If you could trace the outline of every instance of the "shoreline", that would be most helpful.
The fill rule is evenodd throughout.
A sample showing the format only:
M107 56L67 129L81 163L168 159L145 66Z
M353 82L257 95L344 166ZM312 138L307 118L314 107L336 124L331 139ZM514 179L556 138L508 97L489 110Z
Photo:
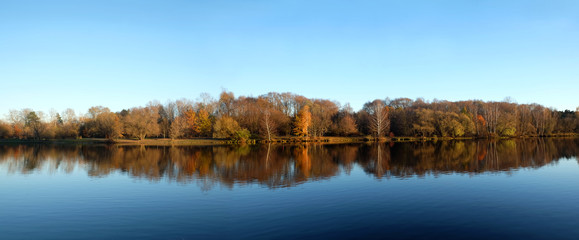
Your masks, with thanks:
M490 138L462 137L452 138L454 137L383 137L378 139L374 139L370 137L310 137L306 138L298 137L280 137L276 138L271 141L263 140L250 140L246 142L237 142L227 139L204 138L186 139L178 139L156 138L140 140L132 139L117 139L113 140L102 138L68 139L50 139L40 140L18 139L0 139L0 145L5 144L64 144L87 145L107 145L130 146L207 146L225 145L254 144L286 144L309 143L334 144L347 143L395 142L425 142L448 141L481 140L496 140L519 139L548 138L579 138L579 134L563 134L559 135L537 136L502 137Z

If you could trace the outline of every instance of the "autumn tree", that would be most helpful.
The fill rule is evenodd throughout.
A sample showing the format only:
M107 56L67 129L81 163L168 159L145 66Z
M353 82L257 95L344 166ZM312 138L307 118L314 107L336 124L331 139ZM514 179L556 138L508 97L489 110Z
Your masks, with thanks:
M358 134L358 132L357 125L355 120L351 115L347 114L338 118L337 127L336 126L336 131L338 135L346 136L350 136Z
M458 114L451 112L447 112L435 111L435 123L436 129L439 135L443 137L460 137L465 134L465 130L464 126L460 122Z
M11 126L12 130L12 134L14 138L16 138L21 139L25 137L23 132L24 126L24 121L25 115L21 114L21 111L10 109L8 115L8 120Z
M459 114L458 118L458 122L461 124L464 131L464 136L474 136L476 133L476 128L475 124L470 116L466 112L464 113Z
M294 122L294 127L293 131L294 135L298 136L303 137L308 135L308 129L311 123L311 115L309 106L305 105L307 106L302 107L302 108L296 116Z
M96 127L99 133L103 135L106 138L111 140L118 137L122 136L121 131L122 133L122 124L119 118L115 113L111 112L103 112L96 117Z
M153 105L158 108L158 114L159 116L158 121L160 132L161 135L165 138L170 135L171 127L177 116L176 113L176 104L173 102L168 102L164 105L156 103L158 104Z
M434 124L435 119L434 118L434 111L433 111L429 109L418 109L416 112L416 118L413 122L413 129L417 136L418 135L419 135L423 137L432 136L432 135L435 131L436 130Z
M187 131L188 127L187 119L186 118L182 116L177 116L179 117L176 117L171 125L169 136L172 138L170 139L176 139L181 137L185 135Z
M212 133L212 128L213 122L211 117L207 111L203 109L202 109L197 112L195 133L203 137L210 137Z
M132 108L129 113L124 119L125 129L126 133L132 136L139 138L140 140L144 140L146 136L156 135L159 134L160 129L157 121L158 119L158 108L150 106L142 108L143 107Z
M272 109L269 103L263 99L251 97L240 96L239 98L234 101L235 105L235 111L233 111L231 116L239 123L240 127L245 128L252 132L256 133L261 131L260 129L262 116L262 112L267 109Z
M41 123L40 117L37 116L36 112L32 111L26 115L25 122L25 127L31 130L31 136L35 139L40 139L41 135L42 132L44 127L42 121Z
M9 124L2 121L0 121L0 138L9 138L13 136L12 128Z
M517 134L518 119L518 113L516 107L502 103L501 110L502 113L498 119L497 124L497 133L501 136L512 137Z
M86 118L82 120L81 128L83 131L85 136L96 137L104 137L111 140L118 137L122 136L122 129L123 127L119 117L116 113L111 112L108 108L100 106L92 107L89 110Z
M77 138L79 135L79 130L80 124L79 120L76 115L75 111L73 109L67 108L62 114L62 124L61 131L59 134L61 138Z
M183 134L189 137L197 136L199 132L198 125L197 115L195 111L192 110L194 109L189 109L184 112L182 116L178 117L184 122L185 126L185 130Z
M332 124L332 118L338 113L339 109L336 103L328 100L313 99L312 104L311 111L311 125L309 126L309 130L310 136L319 137L323 136L329 131Z
M403 136L409 136L413 134L412 118L414 118L412 109L414 105L414 103L411 99L407 98L399 98L392 100L387 99L383 103L389 107L388 117L389 121L389 131L396 135ZM429 107L433 108L436 106L432 105Z
M476 119L476 128L477 136L484 136L487 128L486 127L486 121L483 116L479 114Z
M235 98L233 93L232 92L228 92L224 89L220 95L219 102L219 107L218 111L220 116L232 116L235 109Z
M335 114L332 118L332 124L331 131L334 135L345 136L350 136L358 134L358 125L354 117L353 111L349 104L345 104L339 112Z
M218 118L216 122L215 123L213 133L213 138L231 138L235 136L236 132L241 130L241 128L237 122L232 118L227 116L223 116L219 118Z

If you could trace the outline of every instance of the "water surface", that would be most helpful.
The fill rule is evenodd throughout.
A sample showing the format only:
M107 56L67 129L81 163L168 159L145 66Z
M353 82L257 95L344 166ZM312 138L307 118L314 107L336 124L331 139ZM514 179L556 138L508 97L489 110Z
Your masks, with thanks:
M193 147L90 146L56 145L0 145L0 239L284 239L316 239L320 237L342 239L425 238L468 239L509 238L542 239L576 239L579 235L579 169L578 161L579 141L571 139L534 139L498 141L454 141L380 144L215 146Z

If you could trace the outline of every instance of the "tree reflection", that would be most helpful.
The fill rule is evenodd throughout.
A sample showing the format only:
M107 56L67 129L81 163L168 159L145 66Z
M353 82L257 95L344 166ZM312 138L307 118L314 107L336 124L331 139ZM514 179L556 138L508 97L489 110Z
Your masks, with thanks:
M468 174L478 174L490 172L508 172L523 168L538 168L555 162L562 158L573 158L579 154L579 139L570 139L533 138L528 140L472 141L419 142L388 144L383 143L326 145L318 144L282 145L210 146L194 146L172 147L163 146L69 145L0 145L0 169L10 173L29 174L40 171L72 173L84 169L90 177L105 177L114 173L123 174L150 181L174 181L186 184L194 183L204 190L209 190L218 185L232 188L236 185L257 184L271 188L290 187L309 181L325 179L341 174L348 174L357 166L376 178L402 178L453 173Z

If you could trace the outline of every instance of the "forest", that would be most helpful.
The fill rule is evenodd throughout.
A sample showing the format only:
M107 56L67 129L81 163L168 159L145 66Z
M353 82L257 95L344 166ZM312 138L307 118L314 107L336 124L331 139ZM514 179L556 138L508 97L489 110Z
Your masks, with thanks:
M499 102L475 100L458 101L432 100L402 98L390 99L378 99L368 102L358 111L354 111L350 105L324 99L307 98L297 94L272 92L256 97L236 96L231 92L223 91L217 100L206 93L197 100L182 99L163 103L153 101L144 106L135 107L117 112L113 112L107 107L95 106L88 109L87 113L77 113L70 108L60 113L52 110L48 114L30 109L10 110L5 121L0 121L0 139L28 139L33 140L95 138L120 139L135 139L142 140L146 138L181 139L203 138L230 139L237 141L245 141L251 139L266 141L274 141L280 137L292 137L298 139L314 139L328 136L381 138L396 137L489 138L504 137L577 135L579 131L579 108L575 110L557 111L538 104L518 104L508 99Z

